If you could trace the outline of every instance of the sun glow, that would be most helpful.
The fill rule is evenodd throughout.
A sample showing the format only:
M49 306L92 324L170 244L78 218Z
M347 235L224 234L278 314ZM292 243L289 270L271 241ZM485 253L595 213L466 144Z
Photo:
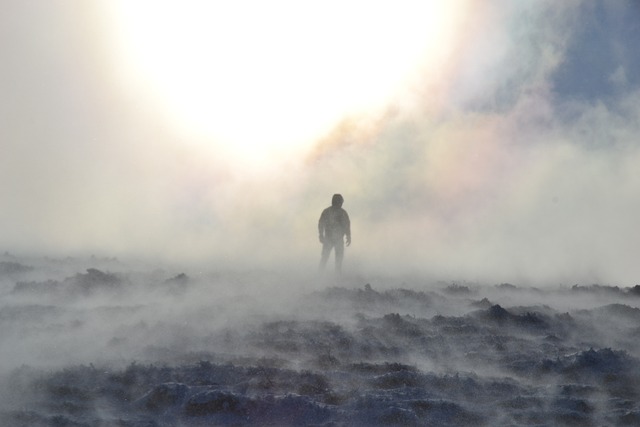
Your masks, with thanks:
M191 1L124 0L113 3L120 56L127 65L129 78L148 88L151 99L165 109L172 123L190 140L205 142L215 148L241 158L262 158L305 149L347 115L368 113L385 105L425 62L441 54L450 36L453 19L461 6L461 1L340 1L304 2L288 0L262 1L251 0L229 1Z

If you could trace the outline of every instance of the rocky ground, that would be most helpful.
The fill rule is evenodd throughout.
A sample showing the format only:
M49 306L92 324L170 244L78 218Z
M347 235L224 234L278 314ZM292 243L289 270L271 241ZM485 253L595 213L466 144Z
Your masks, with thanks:
M103 259L58 260L5 256L0 259L0 426L200 426L221 425L328 426L425 425L476 426L561 425L574 426L640 425L640 288L588 284L535 287L510 284L445 283L413 278L347 276L318 278L269 272L173 271Z

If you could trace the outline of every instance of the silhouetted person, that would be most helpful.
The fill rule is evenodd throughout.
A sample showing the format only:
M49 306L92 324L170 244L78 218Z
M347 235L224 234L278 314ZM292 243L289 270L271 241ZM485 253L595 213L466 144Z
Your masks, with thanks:
M324 269L328 260L331 250L335 250L335 268L337 272L341 271L343 257L344 255L344 238L346 235L346 245L349 246L351 242L350 220L348 214L342 207L344 199L341 194L334 194L332 198L332 206L323 210L318 223L319 239L323 245L320 263L320 270Z

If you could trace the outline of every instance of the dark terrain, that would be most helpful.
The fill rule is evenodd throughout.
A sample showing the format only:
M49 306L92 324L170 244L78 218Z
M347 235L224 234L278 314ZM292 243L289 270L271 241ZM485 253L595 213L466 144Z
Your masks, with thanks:
M204 426L216 425L333 426L412 425L489 426L548 425L575 426L640 425L640 288L593 285L530 287L507 284L442 283L417 279L344 277L339 280L262 272L183 273L95 258L84 260L17 259L6 254L0 264L0 349L2 396L0 426Z

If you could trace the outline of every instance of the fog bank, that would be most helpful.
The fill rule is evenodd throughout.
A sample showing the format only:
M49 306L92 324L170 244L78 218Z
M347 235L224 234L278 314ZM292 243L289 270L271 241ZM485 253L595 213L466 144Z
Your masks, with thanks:
M639 272L635 256L640 248L640 232L635 222L640 212L637 137L640 125L639 63L632 41L637 39L638 6L633 2L584 4L580 2L520 4L499 1L485 6L460 1L449 44L428 58L383 109L350 115L305 150L293 150L260 162L231 158L201 137L179 131L144 87L126 79L126 66L117 62L106 6L101 3L38 3L33 7L10 1L0 23L6 36L0 43L0 54L7 65L0 75L2 93L0 183L3 206L0 216L0 248L13 252L147 257L239 268L296 268L315 271L320 249L315 231L318 217L334 192L342 193L353 224L353 245L347 250L345 267L353 273L418 272L434 276L476 280L553 283L588 282L634 284Z

